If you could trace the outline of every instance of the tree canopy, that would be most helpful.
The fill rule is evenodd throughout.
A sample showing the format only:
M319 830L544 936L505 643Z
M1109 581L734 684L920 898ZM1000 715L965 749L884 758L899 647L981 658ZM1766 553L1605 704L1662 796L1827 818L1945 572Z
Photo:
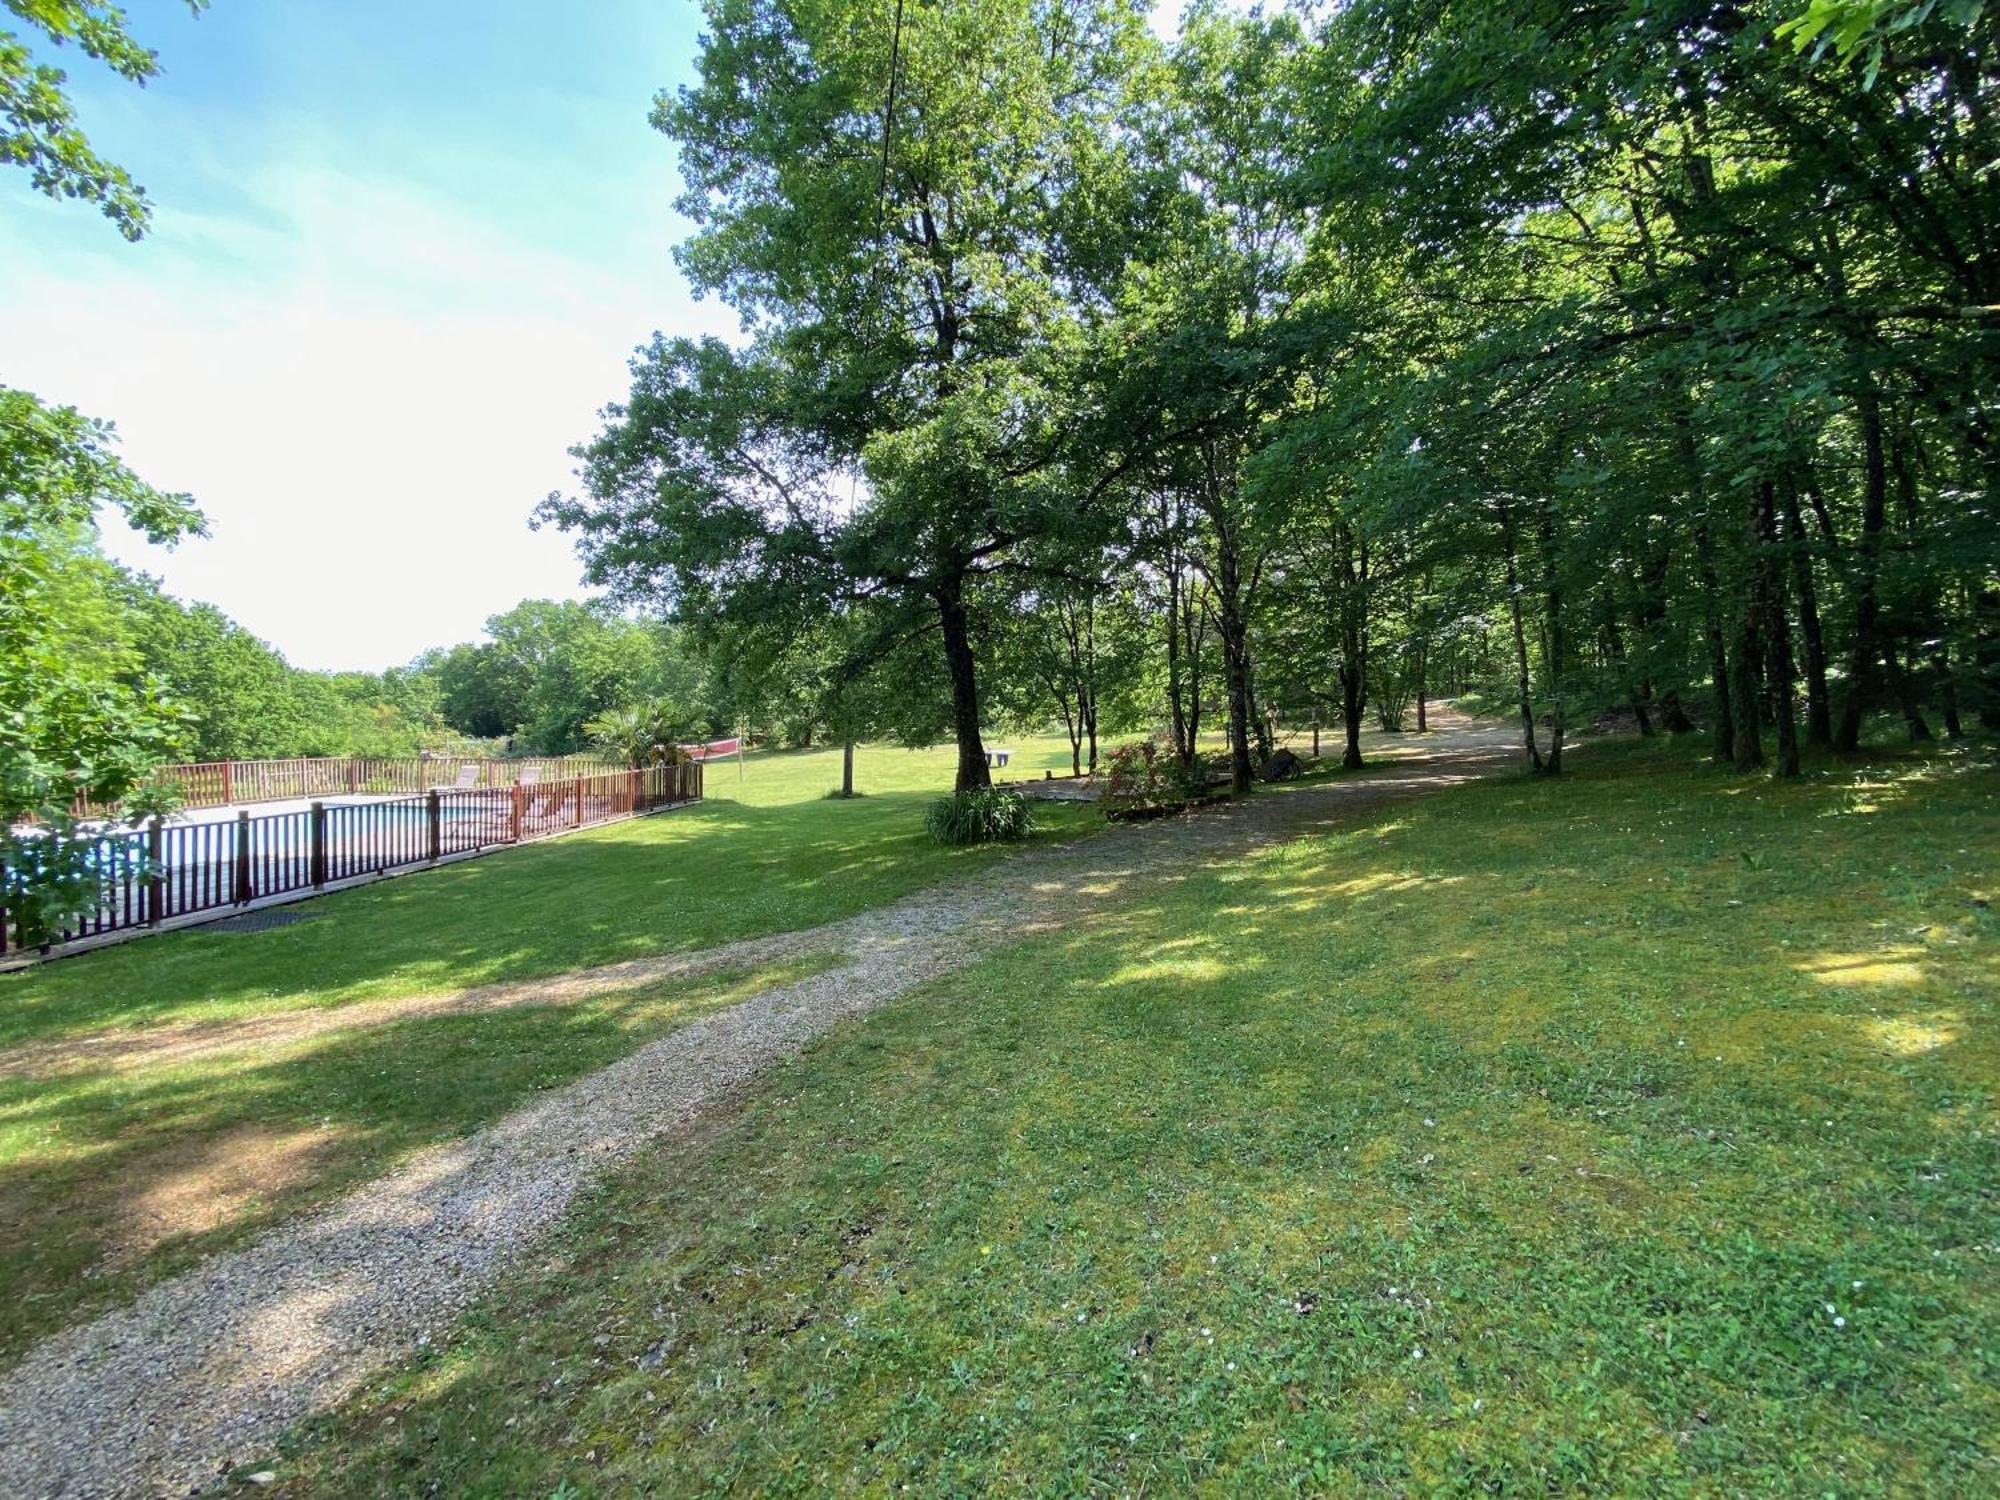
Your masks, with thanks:
M1528 766L1558 772L1575 716L1622 713L1644 731L1705 728L1725 762L1793 774L1803 753L1853 748L1878 712L1919 738L1994 714L2000 570L1990 398L2000 347L2000 238L1992 17L1977 3L1671 4L1361 0L1314 20L1195 5L1174 42L1155 42L1134 7L996 0L941 7L835 0L803 7L714 0L696 85L659 103L654 120L682 149L689 276L743 313L740 345L657 339L634 360L632 393L580 454L580 493L551 499L542 515L577 534L592 575L708 630L874 619L856 638L930 642L943 666L963 788L985 782L981 726L1031 702L1080 724L1077 670L1051 672L1050 635L1104 579L1127 578L1144 687L1131 713L1193 759L1206 696L1219 693L1239 789L1271 746L1274 721L1339 720L1350 765L1368 712L1390 725L1441 686L1513 705Z

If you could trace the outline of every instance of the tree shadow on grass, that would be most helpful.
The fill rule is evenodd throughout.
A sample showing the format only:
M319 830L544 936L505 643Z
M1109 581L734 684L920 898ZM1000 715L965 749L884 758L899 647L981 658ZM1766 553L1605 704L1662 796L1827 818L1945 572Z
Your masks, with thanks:
M549 1006L400 1020L201 1064L0 1082L0 1225L0 1283L9 1289L0 1318L0 1353L15 1353L29 1340L90 1310L124 1300L137 1289L388 1168L413 1149L463 1134L543 1092L595 1070L694 1019L822 966L817 959Z

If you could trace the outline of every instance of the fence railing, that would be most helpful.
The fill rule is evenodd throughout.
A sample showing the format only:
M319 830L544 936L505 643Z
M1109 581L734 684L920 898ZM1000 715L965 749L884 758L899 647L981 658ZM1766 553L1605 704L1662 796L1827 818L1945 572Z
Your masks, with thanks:
M339 795L426 793L433 788L463 790L457 784L463 775L472 789L509 787L525 780L544 784L610 772L616 767L590 755L502 759L453 756L431 756L420 758L313 757L285 759L172 764L158 767L149 779L177 790L183 807L192 809ZM80 801L75 810L80 817L115 814L115 805Z
M351 801L313 801L308 808L183 823L156 820L139 828L111 830L99 836L91 853L97 888L96 904L53 933L24 932L4 901L16 882L0 867L0 955L27 945L49 949L127 929L153 927L175 918L215 911L488 850L702 798L703 767L690 764L583 774L526 785L424 791L423 795Z

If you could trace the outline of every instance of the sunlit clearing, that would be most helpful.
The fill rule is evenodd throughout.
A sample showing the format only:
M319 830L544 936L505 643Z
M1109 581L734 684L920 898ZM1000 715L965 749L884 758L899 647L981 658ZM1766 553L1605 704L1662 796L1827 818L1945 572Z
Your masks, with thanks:
M1925 1016L1873 1019L1866 1023L1866 1029L1872 1040L1888 1051L1904 1056L1914 1056L1934 1051L1958 1039L1963 1033L1962 1019L1957 1012L1937 1012Z
M1797 965L1798 969L1826 984L1842 986L1917 984L1924 979L1920 948L1905 945L1873 953L1825 954Z

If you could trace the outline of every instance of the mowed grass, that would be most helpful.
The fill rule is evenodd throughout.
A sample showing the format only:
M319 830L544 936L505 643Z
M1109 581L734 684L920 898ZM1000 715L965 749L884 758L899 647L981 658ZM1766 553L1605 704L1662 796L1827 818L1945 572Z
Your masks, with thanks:
M545 1090L556 1088L714 1010L827 966L829 956L660 984L565 1003L414 1016L237 1050L187 1063L68 1072L49 1078L0 1079L0 1360L88 1312L128 1300L147 1285L384 1171L423 1147L461 1136Z
M923 804L951 784L956 759L949 747L923 751L864 745L857 754L857 799L822 800L839 781L839 750L762 753L708 767L704 804L602 827L316 899L298 908L314 920L256 934L224 934L200 928L151 936L0 977L0 1049L20 1042L122 1026L217 1020L547 975L651 953L690 950L836 920L978 867L1005 851L944 849L930 842L922 829ZM1094 825L1093 810L1051 802L1038 809L1041 840L1067 838ZM1015 764L1026 776L1069 764L1066 742L1044 738L1020 741Z
M1109 1493L1993 1493L2000 1395L1994 1182L2000 776L1975 755L1889 760L1784 786L1713 774L1681 749L1597 746L1563 780L1479 783L1179 881L1135 885L1109 921L1024 942L827 1041L773 1076L731 1117L624 1170L447 1341L311 1431L275 1462L279 1486L310 1494Z
M390 1167L421 1146L466 1133L533 1096L589 1072L702 1013L804 972L794 964L563 1004L369 1019L299 1038L257 1041L191 1060L120 1061L117 1041L159 1024L229 1022L390 998L417 998L489 981L529 979L642 954L695 949L833 920L986 865L1001 850L946 851L922 833L922 805L952 778L951 754L864 747L857 758L861 799L821 800L840 772L837 750L765 755L710 768L707 803L311 901L312 921L255 934L175 931L0 977L0 1360L42 1335ZM83 1036L104 1044L103 1061L7 1072L6 1048ZM1052 804L1040 816L1045 841L1094 827L1093 810ZM1050 743L1029 743L1023 760L1049 759Z

